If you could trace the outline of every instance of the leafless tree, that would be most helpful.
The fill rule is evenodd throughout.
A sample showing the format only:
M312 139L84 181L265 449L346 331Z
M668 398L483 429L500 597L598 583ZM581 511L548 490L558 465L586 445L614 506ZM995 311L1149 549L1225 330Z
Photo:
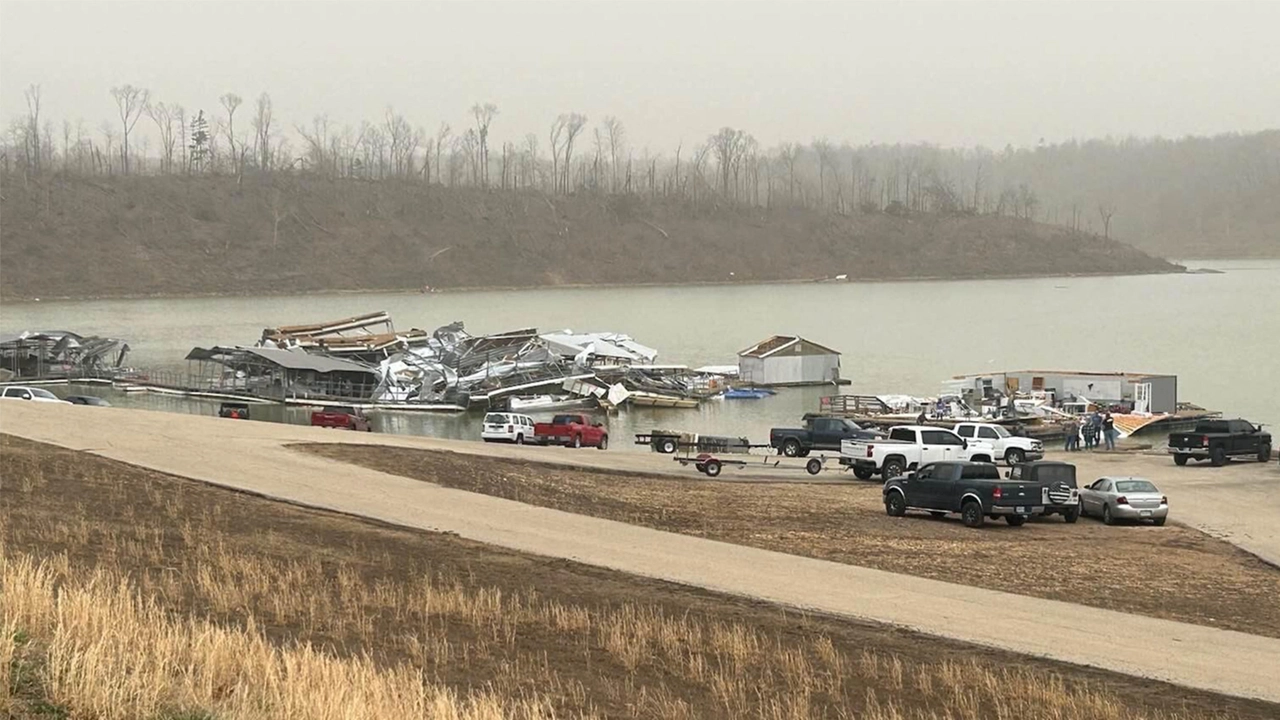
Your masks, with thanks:
M549 134L553 163L553 185L552 192L555 193L559 191L560 187L560 177L559 164L562 147L562 139L567 123L567 116L562 114L555 119L550 128Z
M110 92L116 103L119 117L122 125L122 172L127 175L130 171L130 136L133 129L148 103L150 95L148 90L127 84L122 86L112 88Z
M783 143L778 150L778 159L782 166L786 169L788 180L788 198L790 203L794 204L796 185L796 167L800 154L800 147L793 143Z
M1098 211L1104 230L1104 238L1109 239L1109 231L1112 218L1115 212L1115 205L1105 202L1098 205Z
M563 162L564 179L561 188L563 192L568 193L570 185L570 171L575 141L587 123L587 117L579 113L572 113L560 116L564 131Z
M734 169L747 149L749 137L744 131L725 126L709 137L707 145L714 153L718 161L721 178L721 192L725 197L729 197L729 180Z
M41 86L32 83L24 92L28 112L24 122L21 126L22 141L27 170L32 174L39 175L41 171L42 155L42 146L40 134L40 116L42 99Z
M236 94L228 92L219 98L220 102L225 110L227 115L227 119L225 131L233 166L232 168L233 172L238 171L238 157L234 134L234 115L239 106L242 104L242 98Z
M440 166L442 162L442 152L444 143L451 131L450 126L446 123L442 122L435 135L435 151L437 167L436 176L437 183L441 183Z
M317 115L313 120L311 130L301 126L295 126L296 130L306 143L306 159L308 164L318 172L336 174L335 158L330 155L329 121L327 115Z
M489 128L494 118L499 113L496 105L492 103L476 103L471 109L476 125L477 146L480 184L487 188L489 181L489 157L488 146Z
M255 113L251 122L254 132L254 155L260 169L268 171L272 169L273 164L272 141L273 106L270 95L266 92L262 92L257 98L255 106Z
M613 116L606 116L603 120L603 125L609 149L610 165L610 192L618 192L618 179L617 175L620 158L625 149L625 129L621 121Z
M166 173L171 173L176 142L175 133L175 122L172 109L162 102L147 105L146 111L157 127L161 149L161 172Z

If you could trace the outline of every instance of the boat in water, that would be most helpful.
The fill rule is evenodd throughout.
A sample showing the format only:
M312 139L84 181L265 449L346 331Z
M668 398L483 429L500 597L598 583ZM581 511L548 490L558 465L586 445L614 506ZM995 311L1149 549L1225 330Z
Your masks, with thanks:
M721 395L726 399L761 399L775 395L776 391L760 388L731 388Z
M554 411L586 407L594 404L593 399L564 395L530 395L526 396L514 396L507 399L507 410L514 411L533 412Z

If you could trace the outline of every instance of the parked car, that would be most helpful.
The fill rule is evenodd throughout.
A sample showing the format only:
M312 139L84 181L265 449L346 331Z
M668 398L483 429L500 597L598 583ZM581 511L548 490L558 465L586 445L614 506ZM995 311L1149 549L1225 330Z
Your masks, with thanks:
M103 399L95 396L77 395L71 395L64 398L69 402L73 404L105 407L109 407L110 403Z
M251 414L248 403L234 402L224 402L220 404L218 413L219 417L234 419L249 419Z
M1032 482L1044 486L1043 502L1044 506L1043 515L1062 515L1066 523L1075 523L1081 514L1080 497L1076 476L1076 467L1070 463L1051 461L1036 461L1015 465L1006 472L1006 477L1012 481Z
M1038 460L1044 458L1044 447L1040 440L1014 435L1002 425L991 423L962 422L957 424L953 429L959 436L968 440L978 440L990 443L994 448L995 458L1004 460L1010 467L1026 461Z
M780 454L790 457L804 457L814 450L839 452L843 440L852 439L868 440L886 437L885 433L874 427L863 427L847 419L827 417L805 417L803 428L775 428L770 430L770 445Z
M562 414L554 416L550 423L541 422L534 425L536 441L543 444L572 446L576 448L586 446L605 450L608 446L608 432L600 422L592 422L586 414Z
M1028 517L1040 513L1044 487L1037 483L1001 479L999 467L990 462L936 462L926 464L904 476L892 478L885 483L883 497L887 515L899 517L911 509L926 510L936 517L942 517L949 513L959 513L966 527L980 527L987 518L1003 517L1010 526L1024 525Z
M1262 428L1242 419L1199 421L1192 432L1176 432L1169 435L1168 450L1177 465L1184 466L1190 458L1198 461L1209 459L1213 466L1221 466L1234 457L1254 457L1260 462L1269 462L1272 449L1272 436Z
M865 440L846 440L841 443L841 464L851 468L858 479L869 479L878 472L886 481L907 471L938 461L961 461L992 462L995 456L993 446L986 442L966 440L950 430L928 426L898 426L890 429L887 439Z
M536 435L534 420L530 417L522 414L501 412L485 414L481 434L482 440L486 442L505 442L519 444L523 444L534 441Z
M23 400L40 403L60 403L69 404L52 393L47 390L38 387L18 386L8 386L3 389L3 393L0 393L0 397L7 399Z
M363 431L368 432L372 430L369 418L360 410L351 406L327 406L312 412L310 424L317 427L348 429L355 431Z
M1149 521L1158 526L1165 525L1169 510L1168 500L1151 481L1140 477L1104 477L1080 490L1081 510L1082 514L1099 517L1109 526L1121 520Z

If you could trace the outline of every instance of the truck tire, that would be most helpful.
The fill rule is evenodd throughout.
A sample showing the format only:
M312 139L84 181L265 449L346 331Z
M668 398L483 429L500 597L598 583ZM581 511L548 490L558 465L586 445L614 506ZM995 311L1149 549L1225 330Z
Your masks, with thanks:
M885 507L887 515L893 517L901 517L905 515L906 511L906 505L904 496L899 492L890 492L885 498Z
M1076 505L1075 507L1063 513L1064 521L1069 524L1075 524L1081 515L1082 510L1081 505Z
M659 441L658 452L664 454L674 454L677 448L677 444L675 440L671 438L664 438Z
M600 450L607 450L608 446L608 436L603 434L597 447Z
M1226 453L1222 446L1218 446L1211 449L1210 457L1211 465L1215 467L1219 467L1227 463L1227 458Z
M855 477L861 480L870 480L874 475L874 470L869 468L859 467L855 467L853 470Z
M789 438L783 442L780 449L782 454L787 457L799 457L801 450L801 446L798 440L794 438Z
M883 479L887 480L901 475L905 468L905 464L903 460L897 457L886 459L882 465L881 472Z
M1186 465L1188 461L1188 456L1180 454L1176 454L1173 458L1176 465L1181 467Z
M1264 444L1259 447L1257 458L1259 462L1266 463L1270 461L1272 450L1271 446L1268 444Z
M1015 448L1010 448L1005 455L1005 462L1011 467L1025 461L1025 453L1021 449Z
M722 468L719 460L711 459L704 464L703 471L708 477L717 477L720 473Z
M981 504L973 500L969 500L963 504L961 512L963 522L967 527L974 528L980 527L985 523L985 518L982 509Z
M1006 515L1005 519L1008 525L1012 527L1019 527L1025 524L1027 519L1026 516L1020 515Z
M817 458L813 458L807 461L805 468L809 475L816 475L820 473L822 469L822 461Z
M582 439L581 435L575 435L572 440L572 446L575 448L582 448Z

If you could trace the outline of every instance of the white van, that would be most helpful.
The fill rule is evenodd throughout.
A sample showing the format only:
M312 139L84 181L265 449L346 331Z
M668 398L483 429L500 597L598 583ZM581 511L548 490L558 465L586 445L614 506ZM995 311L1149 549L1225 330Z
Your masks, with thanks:
M481 435L483 442L506 442L518 444L523 444L534 441L534 421L530 416L513 413L494 412L486 414L483 423Z

